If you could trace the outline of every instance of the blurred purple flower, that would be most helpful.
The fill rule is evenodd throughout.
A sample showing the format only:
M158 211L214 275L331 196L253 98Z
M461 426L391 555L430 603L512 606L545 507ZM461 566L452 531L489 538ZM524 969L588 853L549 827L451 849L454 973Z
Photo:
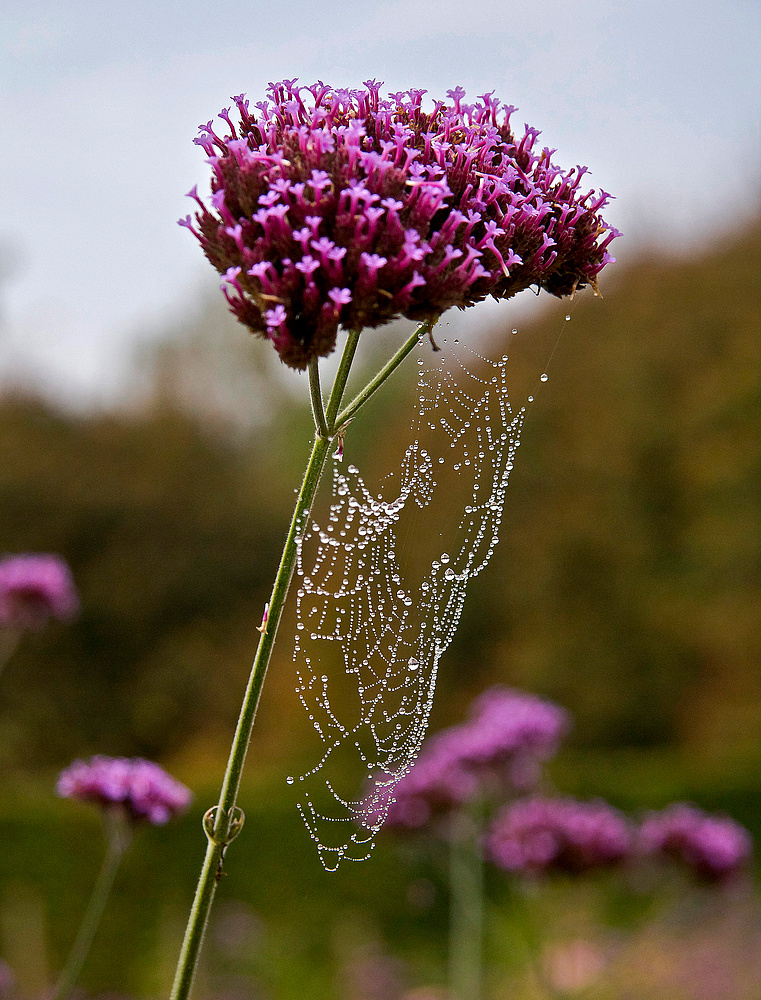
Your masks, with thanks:
M0 997L4 996L8 996L15 991L15 978L9 965L0 958Z
M495 686L486 690L471 706L471 719L462 726L457 728L460 745L460 757L464 765L474 771L492 771L506 765L509 782L515 789L524 790L536 783L539 776L538 765L556 754L562 740L570 730L570 717L566 710L551 702L532 695L502 686Z
M71 573L65 562L57 556L42 554L30 554L6 557L0 561L0 627L16 629L40 629L52 616L64 620L72 618L78 610L79 602Z
M622 814L603 801L583 802L569 798L534 797L521 800L505 807L496 816L486 837L486 853L497 865L511 872L529 872L564 871L576 873L613 865L625 859L632 851L633 839L628 822Z
M689 804L675 803L662 811L649 814L640 828L638 842L639 850L645 854L668 857L684 863L697 875L708 880L722 880L737 874L747 863L752 853L752 840L748 831L729 817L711 815Z
M347 329L373 328L400 316L415 320L434 319L453 305L463 308L489 296L504 300L533 284L561 297L591 283L611 258L606 248L618 234L598 214L611 196L580 189L586 166L564 171L550 161L555 150L533 151L540 132L527 126L518 139L509 128L513 107L504 106L489 92L468 105L460 88L448 92L449 101L436 101L428 113L422 109L423 90L411 90L380 98L380 83L368 81L358 90L335 89L321 82L302 88L293 80L268 85L268 100L257 103L253 114L244 95L233 98L240 120L234 125L228 109L220 113L223 136L216 134L210 120L195 141L206 151L213 172L209 210L192 189L199 210L179 221L197 236L206 255L223 278L222 287L232 312L249 328L272 342L284 363L298 369L333 350L339 325Z
M96 755L88 762L76 760L60 774L56 790L60 796L98 804L105 808L121 807L133 823L144 820L159 826L186 809L192 797L189 789L172 777L157 764L140 758L114 758Z
M389 776L379 777L364 803L369 826L380 821L387 814L388 823L409 827L421 827L434 815L457 807L493 791L524 790L538 780L540 764L554 754L570 726L569 716L561 707L535 696L497 685L487 690L472 704L470 720L440 732L427 741L412 769L398 781Z

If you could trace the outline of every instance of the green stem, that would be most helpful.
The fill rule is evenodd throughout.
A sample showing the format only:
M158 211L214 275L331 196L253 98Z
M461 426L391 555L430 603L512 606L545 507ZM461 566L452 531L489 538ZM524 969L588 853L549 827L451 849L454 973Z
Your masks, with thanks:
M311 401L313 417L316 430L322 437L327 438L331 435L326 420L324 409L319 375L318 358L314 357L310 361L308 369Z
M223 783L212 831L208 838L207 850L187 927L171 996L173 1000L184 1000L189 994L229 834L229 827L236 805L242 771L259 700L273 645L295 564L298 535L308 517L329 449L330 440L317 432L292 519L273 588L268 611L245 693Z
M413 333L378 373L337 417L334 426L339 428L346 424L388 378L417 345L422 337L433 329L434 322L426 320L420 324Z
M244 698L230 753L217 808L205 824L208 845L180 954L171 996L172 1000L185 1000L189 995L226 848L240 828L240 813L237 804L242 772L260 695L296 562L297 541L310 514L332 438L349 418L336 415L339 410L359 337L359 331L352 331L348 336L325 413L315 365L310 365L310 386L316 426L315 438L284 547ZM376 377L349 407L352 416L412 350L420 338L417 332L384 369L383 378Z
M449 967L450 989L453 1000L479 1000L481 992L482 939L483 933L483 868L479 844L479 826L470 814L463 812L452 814L450 850L450 922Z
M61 973L51 1000L65 1000L70 994L80 975L99 925L121 860L130 840L130 832L125 818L117 814L106 815L108 845L106 854L86 911L65 966Z
M342 399L349 373L359 341L360 331L356 330L349 333L336 376L326 412L326 418L330 426L330 432L335 434L335 430L341 427L344 421L336 422L336 418Z

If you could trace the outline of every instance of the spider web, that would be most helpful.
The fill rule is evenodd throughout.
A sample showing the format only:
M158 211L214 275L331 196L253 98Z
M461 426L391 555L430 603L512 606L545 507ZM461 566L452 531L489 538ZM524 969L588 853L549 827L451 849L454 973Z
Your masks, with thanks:
M355 465L335 464L327 524L311 523L298 542L297 623L294 650L298 694L320 743L319 760L299 778L298 808L326 869L335 870L342 860L363 860L370 856L376 835L387 816L396 784L411 769L426 734L440 660L457 631L469 582L486 567L497 543L508 481L523 424L525 407L514 413L508 400L506 358L491 362L455 341L436 366L420 369L412 438L397 473L388 475L375 495ZM438 507L434 558L424 531ZM344 782L354 794L342 794L335 786L349 771L353 777ZM444 535L452 537L446 551L440 552ZM403 571L399 551L407 557ZM365 794L357 798L364 779Z

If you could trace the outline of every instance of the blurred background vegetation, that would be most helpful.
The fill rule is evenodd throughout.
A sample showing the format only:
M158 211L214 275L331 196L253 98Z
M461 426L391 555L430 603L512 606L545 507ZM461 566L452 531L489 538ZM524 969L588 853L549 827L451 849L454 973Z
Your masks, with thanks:
M643 254L607 279L602 301L586 293L571 304L551 302L513 337L509 305L478 346L486 352L509 352L516 405L534 393L508 495L501 543L487 572L472 584L460 630L442 665L431 727L460 721L471 698L492 682L506 683L555 699L573 713L576 728L551 770L558 790L583 796L601 795L632 813L679 798L727 812L761 836L761 227L756 223L691 258ZM282 373L264 345L247 338L214 299L142 357L133 405L126 411L73 415L8 389L0 400L0 551L54 551L69 560L83 601L80 619L26 637L0 677L0 955L14 967L23 996L37 995L64 959L104 849L95 812L54 798L55 775L74 758L96 753L149 756L192 787L196 797L193 811L176 826L143 832L128 857L83 980L86 993L166 994L204 846L199 817L213 803L311 433L305 384ZM230 851L198 996L395 1000L407 988L443 982L447 892L440 858L382 835L374 861L329 875L322 871L283 777L298 771L304 755L286 619L266 684L241 799L248 818L244 834ZM677 935L687 955L738 951L737 966L758 963L761 921L755 901L730 905L698 895L681 904L679 926L654 924L632 952L604 939L618 970L599 997L753 997L759 985L705 993L678 978L701 963L690 957L670 971ZM490 996L535 997L521 959L536 920L562 940L569 919L577 930L605 909L610 927L634 925L643 906L603 883L521 897L491 874ZM350 428L346 451L370 479L388 470L405 449L415 377L413 361ZM398 329L366 333L366 366L400 340Z

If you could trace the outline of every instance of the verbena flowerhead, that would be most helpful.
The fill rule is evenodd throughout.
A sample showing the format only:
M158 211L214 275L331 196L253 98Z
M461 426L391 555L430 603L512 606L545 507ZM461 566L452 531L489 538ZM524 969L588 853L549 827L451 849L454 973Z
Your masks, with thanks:
M631 853L633 840L629 825L622 814L602 801L583 802L568 798L534 797L520 800L500 811L493 822L486 838L487 855L499 866L511 872L536 873L554 871L578 873L613 865L623 860Z
M199 211L180 222L196 234L208 259L223 277L222 287L232 310L248 328L271 341L284 362L297 370L334 349L338 329L376 327L400 316L414 320L435 319L452 305L464 308L489 296L505 299L532 285L561 297L594 282L611 257L606 249L617 233L599 215L610 195L582 189L585 166L565 171L551 161L555 150L535 148L539 132L527 126L517 137L509 127L513 109L487 93L469 105L460 87L423 109L424 90L411 90L380 97L380 84L369 80L358 90L336 89L320 82L305 88L294 80L268 85L268 99L252 107L243 95L233 98L237 117L228 109L219 114L224 127L202 126L196 142L206 150L213 173L209 208L192 189Z
M685 864L697 876L710 880L727 879L737 874L749 861L752 851L752 840L748 831L729 817L711 815L689 804L677 803L660 812L651 814L644 820L639 833L639 849L646 854L671 858Z
M121 809L132 822L146 821L159 826L187 808L192 796L188 788L172 777L157 764L140 758L114 758L96 755L88 762L77 760L60 774L57 785L57 793L64 797L97 804L106 809Z
M79 606L78 598L70 570L63 560L53 555L32 554L7 557L0 561L0 627L19 629L36 629L42 627L52 616L66 621L75 615Z
M427 742L411 770L396 783L380 777L366 800L371 817L388 811L388 822L398 826L421 827L435 814L445 812L495 791L522 790L537 780L540 763L555 753L570 724L568 714L559 706L529 694L498 686L485 691L472 705L470 718L464 723L439 732Z
M539 764L554 756L571 726L569 713L558 705L530 694L499 685L487 689L471 706L470 719L458 729L460 744L460 756L465 766L472 770L494 772L498 769L506 769L505 776L514 789L523 790L535 784L539 777Z

